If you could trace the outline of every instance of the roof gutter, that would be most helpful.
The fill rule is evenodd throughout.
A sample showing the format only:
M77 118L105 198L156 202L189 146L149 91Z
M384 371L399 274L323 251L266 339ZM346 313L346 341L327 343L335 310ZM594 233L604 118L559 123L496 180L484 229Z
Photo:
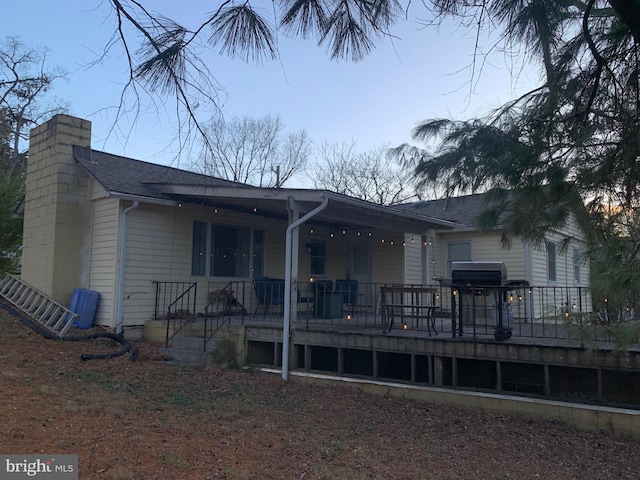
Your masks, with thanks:
M120 265L119 277L116 294L117 302L116 329L116 334L122 334L123 312L124 291L125 271L126 243L127 236L128 214L139 206L139 202L135 200L132 205L123 211L121 230L121 242L119 255Z
M171 200L160 199L149 197L144 196L127 194L113 191L107 191L107 197L112 198L116 198L120 200L125 200L135 202L133 203L139 202L158 205L175 206L178 202Z
M286 231L285 262L285 286L284 313L282 351L282 377L284 381L288 380L289 366L290 329L291 319L292 279L292 254L293 232L296 228L327 208L329 200L328 196L324 196L320 205L289 225Z
M387 206L375 204L333 192L327 192L329 191L323 193L323 197L327 197L340 203L365 208L372 211L387 214L391 212L396 216L410 220L427 221L444 228L453 229L458 228L462 225L452 221L444 220L433 217L396 208L393 206Z

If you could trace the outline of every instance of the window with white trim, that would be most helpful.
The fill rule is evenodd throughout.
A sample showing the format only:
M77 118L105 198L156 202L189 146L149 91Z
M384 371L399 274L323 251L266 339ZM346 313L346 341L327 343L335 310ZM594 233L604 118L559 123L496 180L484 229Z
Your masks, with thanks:
M548 281L553 282L557 281L557 252L556 243L548 240L546 242L547 261L547 265Z
M575 248L573 252L573 260L574 276L574 280L575 284L581 284L581 271L582 259L582 255L579 249Z
M451 242L447 243L447 277L451 279L452 271L452 262L457 261L472 261L471 250L471 241L466 241L464 242Z
M310 271L312 276L324 276L326 273L326 243L323 241L312 241L310 244Z
M192 249L192 276L229 277L236 277L245 278L262 276L263 272L264 238L264 232L243 227L213 224L202 222L194 221L193 226Z

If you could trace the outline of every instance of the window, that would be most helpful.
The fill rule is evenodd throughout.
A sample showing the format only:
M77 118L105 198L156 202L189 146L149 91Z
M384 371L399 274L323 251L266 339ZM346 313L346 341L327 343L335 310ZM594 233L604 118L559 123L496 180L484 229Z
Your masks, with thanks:
M467 241L468 242L452 242L447 244L447 277L451 278L452 267L451 263L455 261L472 261L471 252L471 242Z
M264 232L259 230L253 230L253 257L252 266L253 278L259 278L264 276Z
M192 276L205 276L206 268L207 259L206 255L207 245L207 235L208 225L203 222L194 222L193 227L192 250Z
M581 272L582 256L580 250L576 247L573 252L574 279L575 284L581 284Z
M557 267L556 248L556 244L550 241L546 241L547 261L548 281L553 282L557 281Z
M310 271L312 276L321 275L325 275L326 253L326 246L325 242L321 241L315 241L310 243Z
M214 223L211 227L211 243L210 250L212 258L209 267L209 276L236 277L249 277L250 267L250 230L246 228L216 225Z
M260 231L253 231L248 228L211 224L195 221L193 225L192 254L192 276L200 276L225 277L249 277L252 270L255 276L261 276L263 271L264 241L264 234Z

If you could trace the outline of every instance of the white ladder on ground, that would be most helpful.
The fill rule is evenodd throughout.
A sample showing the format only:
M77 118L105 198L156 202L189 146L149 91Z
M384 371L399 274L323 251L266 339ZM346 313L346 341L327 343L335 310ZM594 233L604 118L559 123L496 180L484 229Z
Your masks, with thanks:
M74 313L24 282L10 274L6 274L4 278L0 281L0 296L29 316L48 331L59 337L63 337L72 325L78 315Z

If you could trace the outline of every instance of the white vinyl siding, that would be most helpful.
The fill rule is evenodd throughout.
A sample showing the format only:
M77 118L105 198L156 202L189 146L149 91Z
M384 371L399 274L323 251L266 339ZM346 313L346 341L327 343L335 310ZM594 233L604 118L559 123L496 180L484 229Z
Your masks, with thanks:
M114 326L115 310L114 294L116 282L116 266L119 225L118 217L119 211L119 201L115 199L105 199L93 201L93 218L91 239L90 265L88 289L99 292L100 298L96 314L95 323L99 325Z
M423 253L424 249L422 246L421 237L418 235L405 234L404 239L404 246L403 250L404 256L404 283L409 284L414 284L418 285L423 283Z
M220 288L233 278L191 276L193 235L193 222L197 221L212 224L233 225L243 228L263 229L265 234L264 275L274 277L284 277L284 238L285 222L277 222L276 226L272 220L225 212L217 212L213 209L188 205L171 207L145 204L141 204L138 208L130 212L128 220L127 251L124 302L124 325L142 325L153 316L155 305L155 282L198 282L198 303L195 310L202 311L207 299L206 291Z
M155 304L155 288L154 281L190 281L191 220L180 213L180 207L170 207L142 204L136 209L131 211L128 216L127 247L125 266L125 282L123 306L124 325L142 325L153 316Z
M507 270L507 280L528 280L525 249L525 243L519 238L512 239L510 248L503 248L501 241L501 234L498 230L491 232L455 232L451 233L441 232L432 243L431 251L427 247L427 258L430 274L438 278L450 278L447 268L448 248L449 243L461 244L466 242L471 244L471 261L495 261L504 262Z

